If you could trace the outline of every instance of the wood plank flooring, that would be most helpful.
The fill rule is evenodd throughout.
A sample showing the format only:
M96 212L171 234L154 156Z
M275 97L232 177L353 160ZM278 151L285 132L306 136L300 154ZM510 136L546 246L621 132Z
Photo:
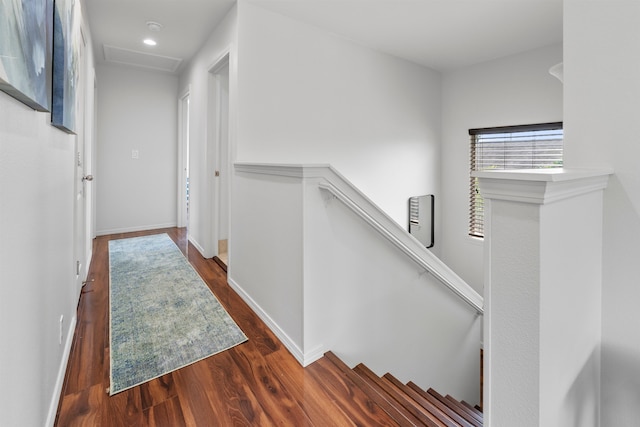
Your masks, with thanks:
M378 406L356 389L349 379L332 371L324 358L304 369L257 316L227 284L225 272L212 260L203 258L187 241L185 229L171 228L160 230L98 237L94 242L94 254L88 279L94 279L83 288L79 303L77 324L56 420L56 426L142 426L309 426L398 425ZM189 260L247 336L247 342L167 375L109 397L106 391L109 386L108 240L151 234L165 231L188 256Z

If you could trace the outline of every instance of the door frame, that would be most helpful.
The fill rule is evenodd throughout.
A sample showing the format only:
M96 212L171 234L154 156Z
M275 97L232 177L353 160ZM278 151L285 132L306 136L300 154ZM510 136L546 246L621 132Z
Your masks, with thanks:
M76 101L76 110L79 114L77 119L78 131L74 138L74 208L73 231L73 257L75 261L75 293L79 297L88 273L92 250L91 238L93 195L91 180L85 180L86 176L90 175L92 169L93 119L93 109L94 105L93 98L95 94L95 74L91 75L85 72L80 72L78 78L78 91ZM86 51L87 42L84 28L81 24L79 31L81 44L79 62L83 71L92 70Z
M210 195L211 199L211 210L206 217L211 219L211 252L214 256L218 256L218 242L221 236L220 227L220 214L224 209L228 219L230 218L231 168L231 122L230 93L226 104L227 113L226 117L227 127L226 138L223 138L222 127L223 113L223 98L221 94L222 85L220 73L225 67L230 80L231 76L230 49L228 48L213 62L208 71L208 100L209 110L207 119L210 125L206 128L213 130L208 133L207 141L208 165L213 165L213 170L208 170L207 174L212 177L208 182L212 182ZM225 185L228 197L227 206L223 206L221 197L222 185ZM226 175L227 180L222 180L220 176L216 175L214 171L223 171ZM226 233L228 240L230 235L230 228L228 220ZM226 145L226 156L222 159L223 145ZM229 92L231 85L229 81L227 88Z
M190 104L191 84L187 88L179 97L178 102L178 126L179 130L178 147L178 164L177 203L177 227L188 227L187 198L187 194L185 185L189 170L189 128Z

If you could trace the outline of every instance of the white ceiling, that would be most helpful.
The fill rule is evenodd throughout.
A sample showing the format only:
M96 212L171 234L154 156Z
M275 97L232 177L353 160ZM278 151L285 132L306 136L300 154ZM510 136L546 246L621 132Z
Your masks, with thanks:
M252 2L274 11L326 29L372 48L395 55L440 71L450 70L557 43L562 42L562 0L252 0Z
M442 71L450 70L557 43L562 42L562 0L246 0L270 10L308 23L372 48ZM186 62L193 55L232 6L236 0L85 0L98 60L104 60L103 45L135 51L182 59ZM160 22L164 27L160 33L151 33L144 24L150 20ZM159 41L156 47L146 47L141 39L152 34ZM124 55L131 59L137 55Z
M99 62L105 61L104 45L109 46L108 50L118 61L144 67L179 73L182 67L197 51L210 34L212 30L224 17L234 4L236 0L84 0L97 60ZM163 25L162 31L155 33L149 30L146 25L146 21L155 21ZM143 39L147 37L153 37L158 44L153 47L143 45ZM176 61L170 61L164 57L183 61L175 68Z

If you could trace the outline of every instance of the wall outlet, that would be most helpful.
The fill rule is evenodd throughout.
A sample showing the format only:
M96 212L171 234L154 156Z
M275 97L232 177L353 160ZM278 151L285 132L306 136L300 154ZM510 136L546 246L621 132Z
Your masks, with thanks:
M132 159L138 159L139 157L139 150L135 149L133 149L132 152Z
M62 344L63 336L64 319L64 315L62 315L60 316L59 325L59 342L60 346Z

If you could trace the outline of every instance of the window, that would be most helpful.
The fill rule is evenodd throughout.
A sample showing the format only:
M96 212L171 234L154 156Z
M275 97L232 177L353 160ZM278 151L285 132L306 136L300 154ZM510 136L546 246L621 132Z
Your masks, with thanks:
M513 169L524 169L557 168L563 166L563 135L562 122L555 123L476 129L470 129L469 133L471 137L470 150L470 171ZM484 237L484 202L479 192L477 178L470 177L470 186L469 235L480 238Z

